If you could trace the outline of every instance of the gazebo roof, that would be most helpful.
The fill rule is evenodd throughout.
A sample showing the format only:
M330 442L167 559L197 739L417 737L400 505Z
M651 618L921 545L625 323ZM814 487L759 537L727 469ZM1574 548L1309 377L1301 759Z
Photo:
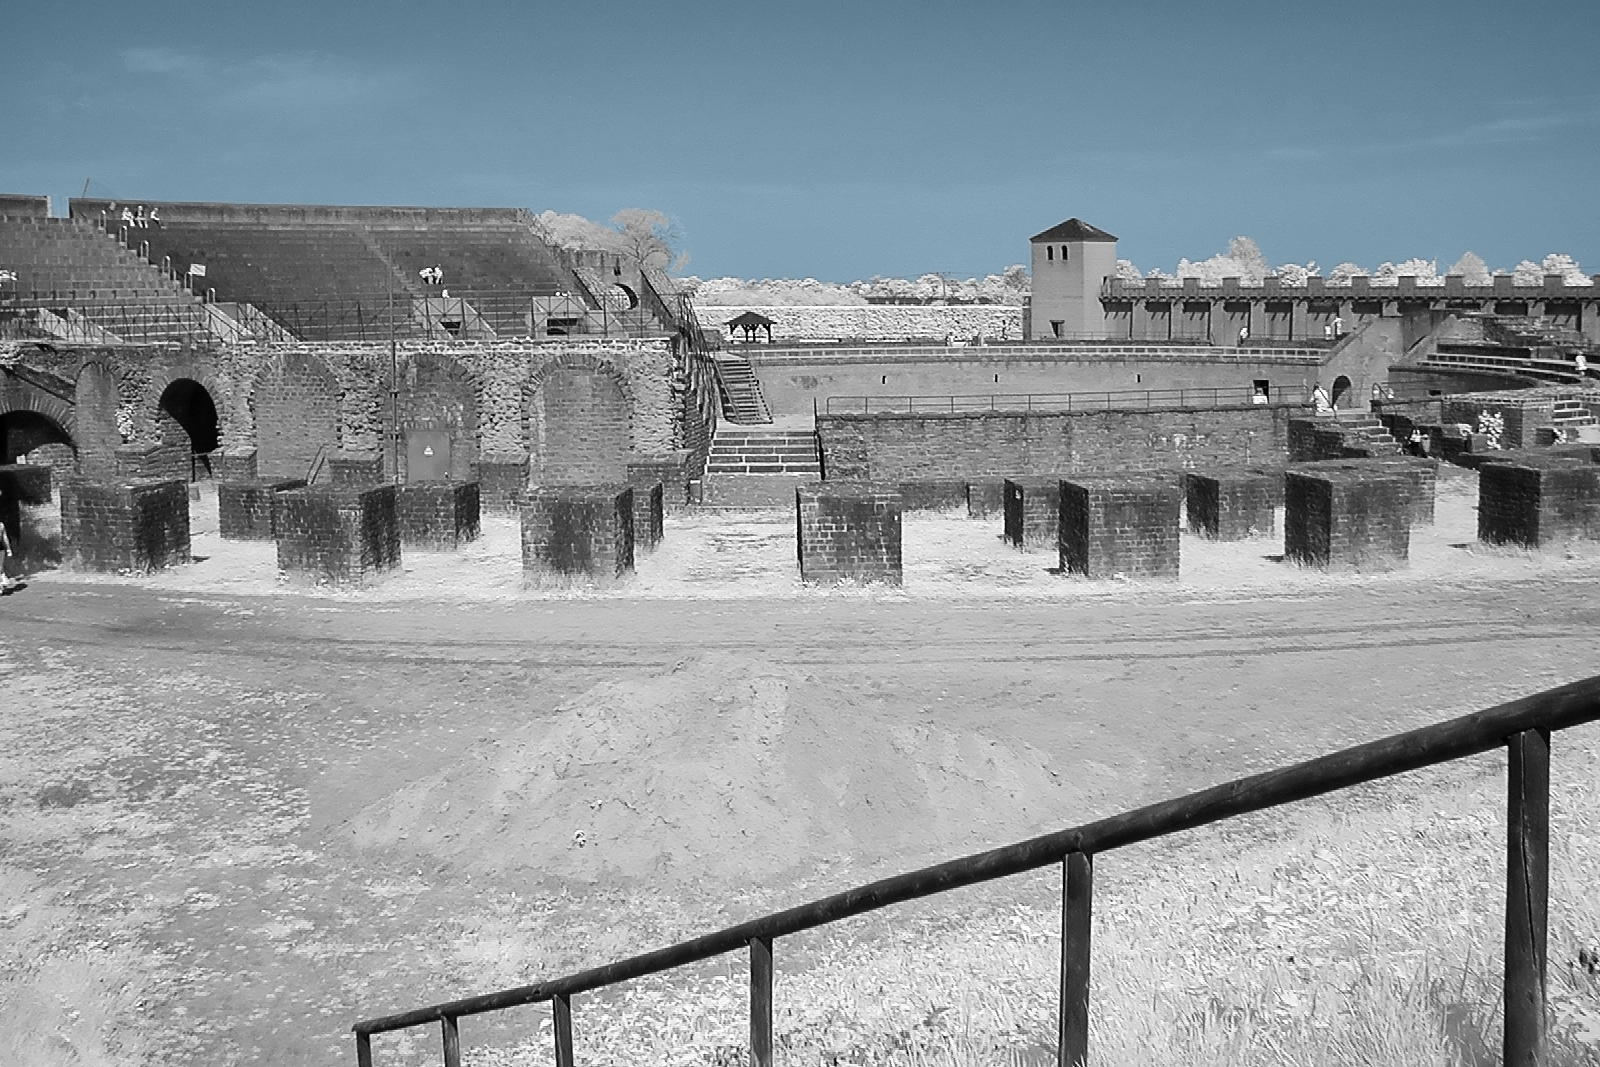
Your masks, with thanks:
M728 321L724 324L731 327L762 327L775 325L775 321L760 314L752 311L747 311Z
M1109 233L1074 217L1033 236L1030 242L1074 240L1115 242L1117 238Z

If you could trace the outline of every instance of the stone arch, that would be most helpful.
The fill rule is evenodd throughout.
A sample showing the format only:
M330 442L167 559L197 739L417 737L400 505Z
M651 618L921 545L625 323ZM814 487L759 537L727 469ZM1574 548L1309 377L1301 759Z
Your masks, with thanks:
M219 448L221 436L220 411L212 393L200 382L190 377L175 377L168 382L158 395L156 421L157 434L163 445L182 449L193 455L206 455Z
M477 384L457 360L441 353L419 352L409 356L401 368L396 404L401 442L397 452L402 480L415 480L411 468L412 435L443 435L449 446L447 475L450 481L469 481L473 479L479 457L479 408Z
M1334 379L1332 387L1331 402L1333 406L1338 407L1342 402L1347 401L1352 389L1352 381L1348 376L1341 374Z
M626 481L626 465L633 451L633 405L628 382L611 361L589 353L567 351L541 366L529 381L526 392L526 439L529 453L530 477L534 484L593 484L616 483Z
M248 402L254 419L258 475L263 478L305 478L320 450L335 451L339 441L339 388L337 378L322 360L305 352L289 351L276 354L257 373Z
M0 465L14 463L21 456L49 446L63 446L75 456L77 449L73 434L76 424L75 412L72 405L38 387L6 374L0 382Z
M77 462L79 472L90 478L112 478L117 473L117 449L123 442L122 431L123 408L117 375L106 364L90 361L81 365L75 384L74 403L76 418Z

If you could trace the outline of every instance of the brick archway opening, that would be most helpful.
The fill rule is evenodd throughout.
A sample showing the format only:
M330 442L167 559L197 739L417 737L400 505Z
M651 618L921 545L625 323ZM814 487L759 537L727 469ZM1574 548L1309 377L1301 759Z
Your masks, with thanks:
M64 458L68 467L76 453L76 444L65 428L54 419L30 409L15 409L0 412L0 464L10 465L33 453L39 453L42 461L56 465Z
M192 454L204 455L216 450L220 441L220 428L217 408L208 390L198 382L189 378L179 378L171 382L162 393L159 402L161 436L164 443L187 447Z

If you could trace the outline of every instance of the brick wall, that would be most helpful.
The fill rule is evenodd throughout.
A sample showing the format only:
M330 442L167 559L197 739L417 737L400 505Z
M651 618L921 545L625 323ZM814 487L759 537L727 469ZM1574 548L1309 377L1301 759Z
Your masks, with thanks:
M1281 466L1285 461L1289 408L1250 405L1236 408L1068 413L1022 413L823 415L816 418L824 465L830 479L893 482L948 478L964 479L1181 469L1215 465Z
M833 482L801 487L796 491L797 555L802 582L832 584L845 580L877 582L898 585L902 583L902 514L898 490L892 487Z
M396 487L389 485L359 489L303 488L285 491L276 495L276 530L278 569L292 577L314 582L340 585L369 583L400 566L401 554Z
M1501 448L1510 449L1530 447L1536 444L1537 430L1551 427L1554 417L1554 397L1541 391L1529 390L1519 397L1519 391L1453 395L1442 398L1441 421L1447 423L1465 423L1477 431L1479 415L1488 413L1500 415L1504 421L1504 431L1500 441Z
M397 506L402 546L444 550L452 550L478 538L480 531L480 487L477 482L453 483L407 483L397 487Z
M341 393L337 376L322 358L308 351L289 349L272 353L256 379L251 399L255 429L254 440L260 477L268 479L305 478L320 448L335 449L339 443L339 401Z
M630 406L617 376L604 370L573 366L556 366L546 371L534 403L540 405L538 424L542 439L536 444L533 477L543 485L558 483L583 484L603 484L625 482L631 450Z
M1292 469L1285 474L1285 557L1305 565L1329 568L1381 571L1406 566L1409 554L1409 486L1405 478L1380 470L1330 468L1317 470Z
M111 572L149 572L190 561L189 495L184 481L137 481L106 484L75 477L63 480L61 487L61 546L64 563L83 570Z
M589 486L539 486L529 490L521 503L522 554L525 577L534 584L559 583L577 578L603 587L619 581L634 570L633 512L635 495L632 487L619 485Z
M1059 495L1061 480L1055 477L1030 477L1003 480L1003 535L1006 542L1018 548L1048 546L1055 549L1059 542Z
M1108 579L1120 574L1130 578L1176 580L1179 576L1180 551L1179 514L1182 497L1177 485L1168 481L1131 476L1068 479L1059 482L1059 551L1062 570L1094 579Z
M962 479L931 479L902 482L899 487L903 511L934 510L953 510L968 506L968 483Z
M258 480L257 451L253 448L238 447L220 449L212 454L212 474L216 481L249 482Z
M480 458L478 465L478 480L480 488L480 505L483 511L500 514L517 514L520 498L525 488L528 468L527 457L517 458Z
M1550 457L1538 461L1485 463L1479 469L1478 539L1492 543L1513 543L1532 548L1555 546L1573 540L1600 540L1600 467L1577 457Z
M1276 533L1275 508L1282 504L1284 479L1282 471L1259 468L1221 468L1204 471L1187 472L1184 483L1188 526L1192 532L1214 540L1233 541Z
M232 482L221 482L217 485L220 534L222 538L232 540L276 540L275 494L289 490L303 488L306 484L303 479L288 479L274 482L259 480Z

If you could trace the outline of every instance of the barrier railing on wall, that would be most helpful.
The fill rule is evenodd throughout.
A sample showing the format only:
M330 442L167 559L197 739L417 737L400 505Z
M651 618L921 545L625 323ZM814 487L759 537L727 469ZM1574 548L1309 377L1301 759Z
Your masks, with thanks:
M772 1067L773 950L775 940L885 907L1061 863L1063 872L1061 981L1058 990L1058 1064L1076 1067L1087 1060L1093 863L1095 855L1506 746L1509 765L1503 1045L1505 1064L1545 1063L1550 759L1550 734L1600 719L1600 675L1479 712L1006 846L875 882L657 950L559 978L358 1022L355 1027L358 1067L371 1067L373 1035L436 1023L440 1026L444 1067L460 1067L460 1018L544 1001L552 1004L556 1067L573 1067L572 1002L573 996L735 952L750 952L750 1054L754 1067Z
M1301 389L1292 387L1271 387L1265 392L1246 387L1228 388L1017 394L828 396L821 407L825 414L937 414L1041 412L1060 413L1121 410L1150 410L1160 408L1212 408L1256 405L1273 406L1297 406L1308 402Z

